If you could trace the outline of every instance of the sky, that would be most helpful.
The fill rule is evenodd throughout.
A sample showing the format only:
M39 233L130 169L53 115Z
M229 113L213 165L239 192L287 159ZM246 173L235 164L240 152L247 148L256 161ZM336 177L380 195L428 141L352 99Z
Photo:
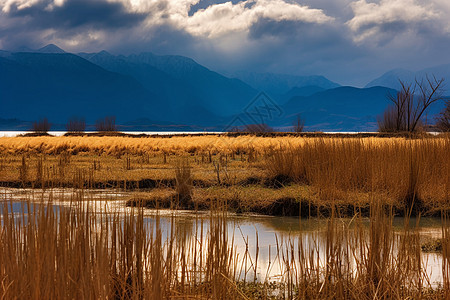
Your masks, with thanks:
M24 46L34 49L53 43L69 52L95 52L106 50L114 54L127 54L144 52L187 56L212 69L230 75L243 71L263 73L267 72L298 75L322 75L343 85L363 86L371 80L394 68L403 68L415 71L423 68L450 63L450 0L249 0L245 1L201 0L0 0L0 50L14 50Z

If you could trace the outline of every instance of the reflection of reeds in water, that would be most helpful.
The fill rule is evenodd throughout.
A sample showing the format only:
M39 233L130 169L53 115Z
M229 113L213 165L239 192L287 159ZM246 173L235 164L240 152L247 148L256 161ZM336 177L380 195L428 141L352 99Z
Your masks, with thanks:
M445 218L443 220L443 229L442 227L443 233L442 239L443 253L442 251L443 257L443 263L442 267L443 275L443 285L446 299L450 299L450 222L448 219L448 215L445 215Z
M0 232L0 299L112 299L135 299L202 298L225 299L266 298L271 295L283 299L417 299L421 298L442 299L449 295L449 225L443 221L443 285L438 289L428 281L422 265L418 233L407 225L401 233L393 231L391 213L378 202L373 202L369 228L358 215L346 224L333 216L328 220L328 226L307 241L301 232L284 240L278 239L274 256L270 257L270 268L279 268L280 282L274 285L267 280L267 276L256 272L261 261L258 242L253 253L247 242L245 251L236 251L234 236L229 235L226 212L219 210L211 212L209 219L202 221L194 219L188 230L171 222L170 228L163 228L159 216L150 221L145 217L143 208L121 212L99 213L93 203L81 201L83 192L72 195L73 206L55 209L49 204L33 205L33 202L23 202L29 213L8 214L8 203L3 204L2 228ZM203 225L208 221L209 227Z

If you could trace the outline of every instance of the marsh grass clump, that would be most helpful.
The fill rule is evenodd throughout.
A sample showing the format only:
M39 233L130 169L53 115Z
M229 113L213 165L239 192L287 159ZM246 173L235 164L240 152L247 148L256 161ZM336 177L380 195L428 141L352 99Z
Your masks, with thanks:
M437 238L439 239L432 239L425 242L421 244L421 250L424 252L442 252L443 248L442 241L442 239Z
M35 186L40 186L42 187L44 183L44 160L43 156L41 156L37 158L36 165Z
M22 155L21 160L21 164L19 168L19 179L23 186L28 179L28 171L29 167L27 163L26 156L24 155Z
M175 168L176 188L176 207L189 207L192 202L193 184L191 171L191 167L187 158L182 158L184 159L179 160Z

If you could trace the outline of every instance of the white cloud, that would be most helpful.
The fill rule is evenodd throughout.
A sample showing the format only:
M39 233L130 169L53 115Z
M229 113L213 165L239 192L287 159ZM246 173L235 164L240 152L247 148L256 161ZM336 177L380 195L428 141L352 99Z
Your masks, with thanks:
M444 16L436 7L432 1L425 4L419 4L414 0L382 0L378 3L368 2L365 0L360 0L350 4L354 14L354 17L346 23L355 35L355 41L359 42L369 38L376 38L378 34L383 34L383 29L389 28L389 24L405 24L407 28L411 28L411 25L431 21L442 20ZM440 0L444 2L449 0Z
M188 16L191 6L197 4L200 0L174 0L170 1L162 0L145 1L141 0L128 0L127 4L135 10L141 12L145 11L149 13L147 25L152 26L164 24L169 24L179 29L181 29L195 36L209 38L215 38L226 35L231 33L248 32L251 26L261 18L271 19L275 21L297 21L322 24L333 20L333 18L326 15L321 9L314 9L294 3L289 3L283 0L250 0L244 1L234 4L229 2L211 5L205 9L198 10L194 15Z
M2 6L2 11L5 13L9 13L11 9L12 5L18 6L16 7L19 9L23 9L31 6L39 2L39 0L1 0L0 2L0 6Z
M230 33L241 32L248 32L251 26L260 19L270 19L276 21L297 21L322 24L334 20L332 18L323 13L323 11L318 9L312 9L308 7L290 3L280 0L258 0L251 6L247 6L248 1L233 4L230 2L214 5L197 12L191 17L176 20L180 26L184 26L187 31L196 36L216 37Z

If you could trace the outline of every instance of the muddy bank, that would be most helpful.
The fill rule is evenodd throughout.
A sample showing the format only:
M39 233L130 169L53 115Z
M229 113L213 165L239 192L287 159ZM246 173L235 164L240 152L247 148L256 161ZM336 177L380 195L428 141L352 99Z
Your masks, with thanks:
M181 201L175 195L170 197L162 197L151 199L129 199L125 204L130 207L144 207L150 209L172 209L195 210L227 209L229 211L235 213L254 213L273 216L287 216L307 218L313 217L326 218L333 216L342 218L345 217L352 217L358 214L364 217L370 217L371 210L369 205L361 206L360 205L348 204L336 206L326 205L319 205L311 201L304 199L300 200L288 197L280 198L267 205L248 206L242 201L234 200L225 202L214 199L207 199L206 201L196 202L195 200ZM391 213L395 216L404 217L408 215L413 216L441 217L443 211L433 210L412 211L411 213L402 207L390 206L385 205L384 209L387 214Z
M46 181L42 182L30 181L23 182L19 181L0 181L0 187L11 188L70 188L103 189L120 189L132 191L135 190L148 190L156 188L165 187L172 188L176 186L176 179L143 179L139 180L118 180L96 181L92 181L86 180L82 182L66 182ZM208 187L212 185L211 183L201 180L193 180L193 187Z
M172 188L176 187L176 178L160 179L145 178L140 180L115 180L97 181L85 180L81 182L79 181L63 181L59 182L54 180L48 181L0 181L0 187L11 188L77 188L110 189L114 188L119 189L125 189L130 191L139 190L149 190L164 187ZM264 187L277 189L294 182L290 178L286 178L282 176L278 176L271 178L256 177L252 176L239 181L236 185L239 186L260 185ZM195 179L192 182L193 187L204 188L218 186L229 187L234 185L223 181L219 185L215 181Z

